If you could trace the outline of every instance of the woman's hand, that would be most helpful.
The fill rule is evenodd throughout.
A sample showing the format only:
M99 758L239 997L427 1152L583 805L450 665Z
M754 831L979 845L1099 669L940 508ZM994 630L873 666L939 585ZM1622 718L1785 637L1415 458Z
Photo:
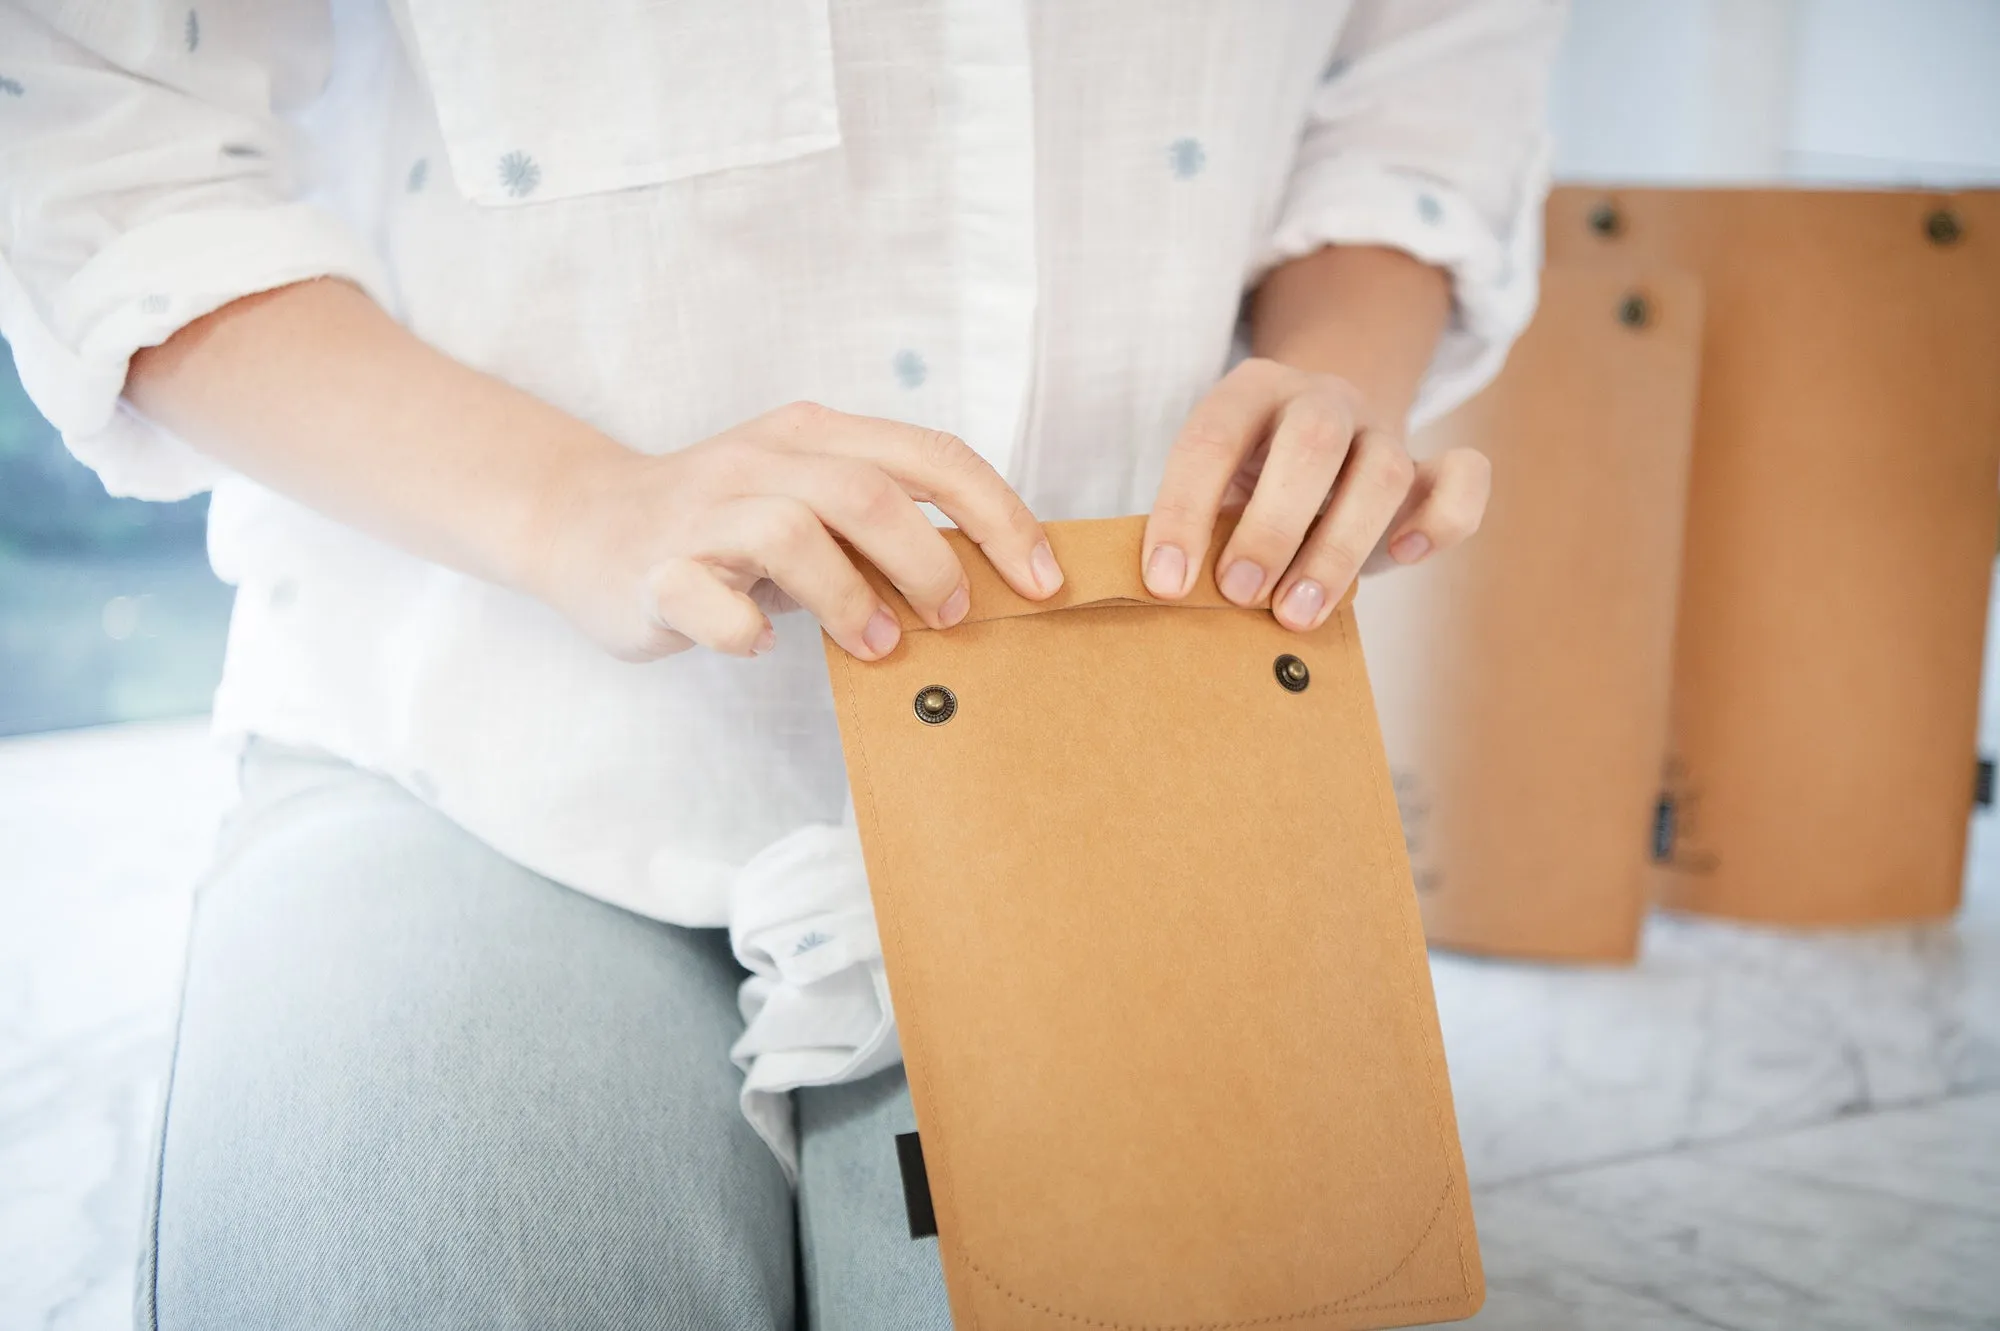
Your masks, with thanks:
M1348 380L1253 357L1230 371L1192 412L1173 448L1145 536L1142 558L1146 585L1157 597L1178 598L1190 591L1219 513L1241 509L1241 519L1216 564L1218 586L1226 598L1246 607L1269 602L1282 625L1300 631L1320 626L1357 575L1397 564L1412 564L1460 542L1477 529L1487 502L1491 470L1483 454L1459 448L1420 463L1411 461L1399 428L1383 420Z
M834 538L843 538L884 573L928 624L944 629L961 621L969 609L969 585L961 564L917 504L931 501L976 541L1009 584L1025 596L1042 600L1060 587L1063 578L1037 520L993 468L967 445L949 434L800 403L784 407L677 452L652 457L617 449L562 477L537 525L540 555L520 581L621 659L646 660L700 645L737 656L767 652L776 640L767 612L797 606L811 613L842 648L863 659L877 659L896 647L901 627Z
M795 403L668 455L637 454L565 412L429 348L347 283L317 279L234 301L133 358L125 395L152 419L252 479L416 555L540 597L619 657L643 661L700 644L740 656L766 650L775 640L766 610L804 606L847 651L872 660L894 648L901 629L834 538L839 535L883 571L927 623L944 628L969 610L966 574L917 504L932 501L973 538L1013 588L1037 600L1056 592L1063 579L1037 521L994 469L961 441L937 431Z

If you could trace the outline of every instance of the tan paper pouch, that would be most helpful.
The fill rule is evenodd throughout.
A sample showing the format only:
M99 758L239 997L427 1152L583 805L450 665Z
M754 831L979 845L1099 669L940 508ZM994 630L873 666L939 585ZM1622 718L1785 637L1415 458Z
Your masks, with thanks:
M1546 213L1551 262L1668 264L1699 278L1705 312L1677 636L1663 902L1680 909L1789 925L1862 924L1941 917L1956 909L1975 781L1975 736L1986 609L2000 518L2000 191L1573 188L1556 190Z
M1610 262L1552 266L1544 275L1540 310L1495 383L1412 441L1418 457L1468 445L1491 458L1494 489L1481 531L1458 549L1365 585L1356 601L1428 935L1435 944L1486 954L1577 961L1624 961L1634 957L1653 882L1652 849L1671 829L1657 826L1661 759L1666 750L1674 632L1701 322L1699 291L1690 278L1665 267Z
M849 776L900 1029L954 1322L962 1329L1365 1328L1459 1319L1479 1308L1483 1282L1420 924L1364 664L1349 605L1303 636L1224 600L1213 585L1213 550L1186 602L1157 603L1140 582L1141 518L1048 525L1067 586L1044 604L1014 595L964 536L947 531L973 582L969 619L945 633L927 629L884 578L868 574L905 629L900 646L876 664L827 648Z

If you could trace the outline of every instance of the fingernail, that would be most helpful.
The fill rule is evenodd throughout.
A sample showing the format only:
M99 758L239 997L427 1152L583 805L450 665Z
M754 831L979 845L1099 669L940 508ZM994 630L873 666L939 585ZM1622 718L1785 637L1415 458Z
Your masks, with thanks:
M939 618L942 625L948 627L955 625L963 619L969 610L969 589L961 584L942 605L939 610Z
M863 641L870 651L879 657L893 650L900 638L900 627L896 617L886 608L878 608L864 627Z
M1183 594L1186 577L1186 557L1182 550L1173 545L1163 544L1156 547L1149 557L1145 572L1145 581L1148 588L1154 595L1164 597L1177 597Z
M1319 583L1310 579L1303 579L1294 584L1283 600L1283 617L1289 626L1300 628L1309 628L1315 625L1326 599L1325 591Z
M759 656L769 653L775 646L775 632L773 627L767 623L760 631L752 646L752 654Z
M1261 588L1264 578L1263 569L1247 560L1238 560L1226 570L1220 583L1220 588L1226 598L1239 604L1246 604L1254 600Z
M1041 591L1047 594L1052 594L1063 586L1064 576L1047 541L1043 541L1036 546L1031 556L1031 567L1035 581Z
M1390 547L1390 554L1398 563L1411 564L1420 561L1430 552L1432 547L1429 538L1421 532L1410 532L1395 540Z

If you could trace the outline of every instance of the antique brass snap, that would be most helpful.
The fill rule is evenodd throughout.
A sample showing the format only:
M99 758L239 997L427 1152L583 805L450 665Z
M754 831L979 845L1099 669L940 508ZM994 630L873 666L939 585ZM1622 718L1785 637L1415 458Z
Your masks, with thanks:
M1962 226L1955 213L1947 209L1940 209L1928 214L1925 225L1926 234L1933 243L1942 246L1948 246L1957 242L1962 236Z
M923 688L915 695L914 704L915 713L919 720L931 725L940 725L950 720L956 712L957 699L951 690L941 685L931 685Z
M1620 304L1618 311L1618 319L1624 325L1631 328L1644 328L1650 321L1651 313L1649 301L1642 294L1634 293L1626 296Z
M1606 200L1593 207L1587 217L1587 224L1592 232L1600 236L1609 238L1617 235L1622 229L1622 218L1614 205Z
M1274 664L1274 673L1281 686L1293 693L1303 692L1310 684L1310 672L1305 662L1295 655L1287 654L1278 657Z

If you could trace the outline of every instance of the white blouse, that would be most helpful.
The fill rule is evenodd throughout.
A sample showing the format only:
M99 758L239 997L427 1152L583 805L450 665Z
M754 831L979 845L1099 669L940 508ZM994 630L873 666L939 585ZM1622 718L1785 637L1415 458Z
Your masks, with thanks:
M514 861L601 898L683 925L727 923L732 880L759 853L841 819L846 788L817 631L804 618L781 619L776 652L750 661L694 652L639 667L611 660L537 602L390 549L228 473L138 417L119 397L130 354L239 296L320 274L351 278L431 345L538 395L641 451L670 451L794 398L941 427L967 438L1046 519L1145 511L1176 428L1229 362L1243 293L1271 265L1329 243L1387 243L1452 272L1456 310L1417 410L1430 416L1491 376L1534 304L1545 166L1543 88L1562 13L1550 0L705 0L397 0L183 0L113 4L34 0L0 7L0 324L33 399L113 493L172 499L214 486L210 541L216 572L239 588L215 719L219 732L315 746L392 777Z

